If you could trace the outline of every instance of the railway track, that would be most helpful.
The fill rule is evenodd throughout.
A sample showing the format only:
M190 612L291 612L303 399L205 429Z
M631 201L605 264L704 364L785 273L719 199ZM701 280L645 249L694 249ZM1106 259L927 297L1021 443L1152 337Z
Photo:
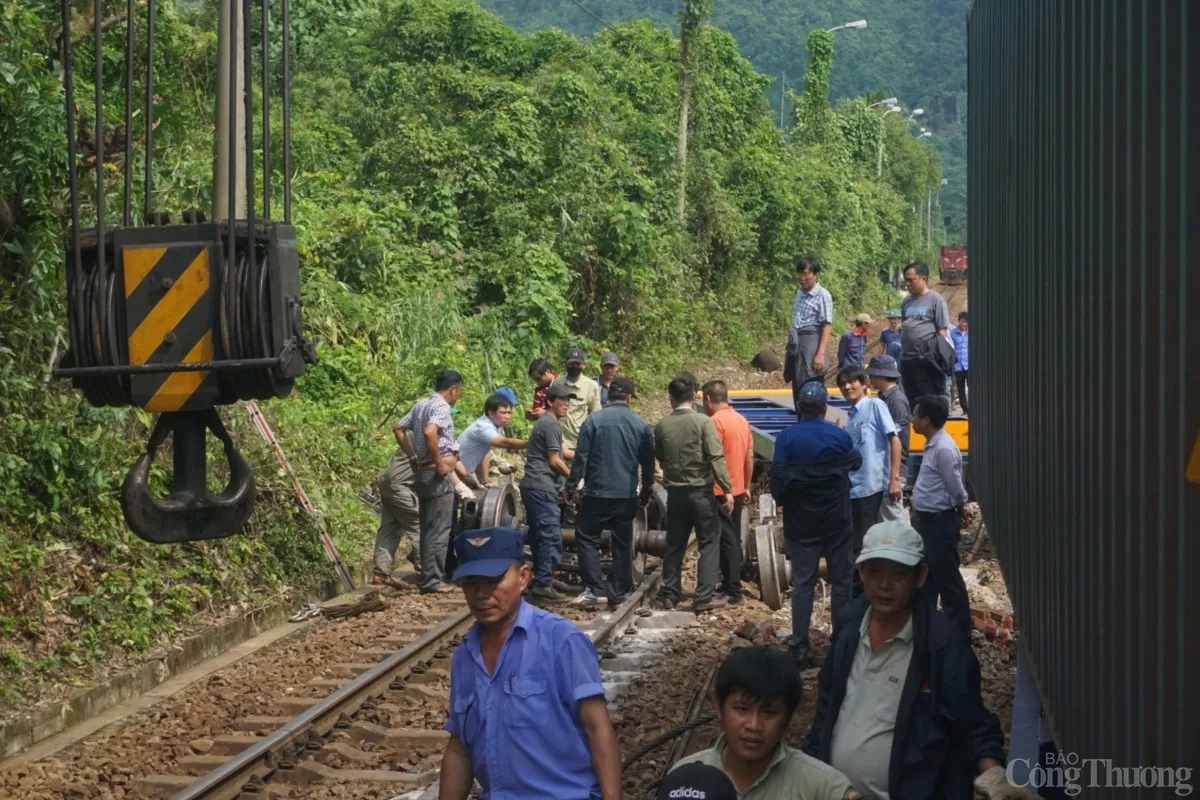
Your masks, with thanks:
M441 730L449 697L450 656L474 620L461 601L432 627L417 624L403 627L331 669L345 677L313 678L306 688L310 693L283 699L277 706L295 711L295 717L248 716L234 722L236 733L213 737L210 751L178 760L177 767L190 774L144 774L135 784L139 796L192 800L223 800L241 797L293 797L312 784L375 786L393 796L434 796L438 766L448 734ZM657 619L642 609L654 595L662 576L657 568L647 574L626 602L614 611L579 622L602 656L601 665L610 705L614 703L642 669L656 661L657 642L684 625L690 614L658 614Z

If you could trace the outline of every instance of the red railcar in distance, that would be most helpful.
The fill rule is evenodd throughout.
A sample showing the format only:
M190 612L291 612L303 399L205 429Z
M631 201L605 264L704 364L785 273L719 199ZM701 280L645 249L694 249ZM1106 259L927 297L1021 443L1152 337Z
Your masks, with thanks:
M958 285L965 276L968 264L967 246L963 245L943 245L941 249L940 278L943 285Z

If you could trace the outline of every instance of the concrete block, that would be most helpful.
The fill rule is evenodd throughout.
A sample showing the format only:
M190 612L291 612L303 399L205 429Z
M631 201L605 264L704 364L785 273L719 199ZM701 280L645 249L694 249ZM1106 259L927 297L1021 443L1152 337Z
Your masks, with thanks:
M230 756L238 754L261 740L259 736L230 734L213 737L213 744L209 754Z
M259 715L251 715L234 721L231 726L234 730L272 732L286 724L292 721L292 717Z
M152 775L139 778L135 781L135 796L151 798L169 798L192 783L195 778L185 775Z
M701 626L694 613L681 611L654 611L651 616L638 618L634 624L640 629L677 629Z
M401 747L417 747L423 745L440 748L451 737L448 731L438 729L404 728L390 728L364 721L355 721L348 730L352 739L356 740Z
M639 653L625 653L618 656L600 661L601 670L635 671L663 661L665 656L658 652L643 652Z
M185 770L189 775L198 776L204 775L228 761L228 757L220 755L207 754L205 755L195 755L182 758L178 762L179 766Z

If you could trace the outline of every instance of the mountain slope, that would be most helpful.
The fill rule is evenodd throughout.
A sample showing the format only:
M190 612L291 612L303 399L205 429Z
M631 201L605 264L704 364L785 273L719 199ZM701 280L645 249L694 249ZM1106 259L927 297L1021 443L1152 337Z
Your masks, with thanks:
M862 18L869 20L867 29L838 31L831 84L833 98L871 94L877 98L896 96L908 111L923 107L925 114L917 119L933 133L933 142L941 153L947 184L940 198L944 213L952 217L947 233L951 240L965 241L966 15L970 0L715 0L713 22L733 35L742 54L760 70L774 77L767 96L778 112L782 74L789 90L801 91L806 62L805 41L809 32L816 27L831 27ZM580 35L591 35L603 27L596 17L611 23L646 17L677 32L679 0L577 0L478 0L482 6L500 15L509 24L523 31L554 27ZM785 111L789 116L793 106L788 99Z

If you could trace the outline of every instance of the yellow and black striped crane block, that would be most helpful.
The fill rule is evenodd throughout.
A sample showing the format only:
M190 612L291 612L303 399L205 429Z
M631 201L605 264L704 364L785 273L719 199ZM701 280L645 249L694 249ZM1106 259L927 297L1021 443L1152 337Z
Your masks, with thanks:
M214 343L219 322L217 285L220 277L213 274L217 262L212 241L182 241L166 244L127 244L119 248L119 264L122 271L129 365L213 362L215 357ZM178 371L168 373L134 374L130 381L131 399L134 404L150 412L171 412L199 410L212 407L219 398L217 375L211 371Z
M68 308L72 347L54 374L70 378L95 405L136 406L158 414L148 444L122 484L122 508L132 531L147 541L166 544L220 538L239 531L251 514L255 492L252 470L238 453L215 408L222 404L287 396L295 380L317 356L311 342L303 336L298 258L292 226L270 222L251 227L240 221L231 229L227 222L109 229L104 236L80 236L80 247L68 255ZM169 436L173 442L172 492L159 499L150 493L150 468L156 452ZM229 466L229 485L217 495L207 488L207 435L211 432L222 446Z

